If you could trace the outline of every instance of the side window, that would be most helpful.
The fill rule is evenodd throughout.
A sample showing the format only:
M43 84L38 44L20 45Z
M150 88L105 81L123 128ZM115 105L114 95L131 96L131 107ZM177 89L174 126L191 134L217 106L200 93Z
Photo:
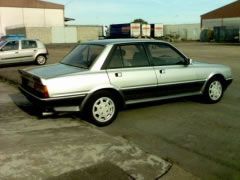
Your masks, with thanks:
M119 68L126 67L124 68L131 67L140 67L149 66L149 62L143 46L141 45L122 45L118 47L117 47L113 53L112 57L109 64L108 68Z
M174 65L180 65L185 63L185 61L183 57L177 52L174 49L167 45L161 44L148 44L147 47L150 53L151 59L153 63L154 66Z
M11 41L7 43L2 49L4 51L18 50L19 48L19 42L17 41Z
M122 54L123 63L124 67L140 67L149 66L149 63L148 58L142 45L125 45L121 46L121 50L125 53Z
M123 67L122 56L125 55L125 52L122 51L120 47L117 47L114 51L112 55L112 57L108 66L108 68L121 68Z
M22 43L22 49L26 49L37 48L37 43L34 41L25 40L21 41Z

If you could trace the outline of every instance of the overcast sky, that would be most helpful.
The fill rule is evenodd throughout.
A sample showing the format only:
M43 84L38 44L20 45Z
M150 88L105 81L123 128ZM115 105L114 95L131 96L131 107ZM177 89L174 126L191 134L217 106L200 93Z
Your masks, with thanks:
M106 25L120 23L127 23L137 18L141 18L145 20L150 23L178 24L183 23L200 23L200 15L225 5L235 1L233 0L44 0L65 5L65 17L68 17L76 19L72 24L89 24Z

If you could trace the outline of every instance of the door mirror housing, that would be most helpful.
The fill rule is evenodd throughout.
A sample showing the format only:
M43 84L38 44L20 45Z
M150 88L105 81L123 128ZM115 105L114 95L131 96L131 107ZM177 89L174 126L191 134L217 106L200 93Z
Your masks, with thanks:
M193 61L191 60L193 59L189 59L189 65L191 65Z
M186 65L191 65L192 63L192 59L188 58L187 57L185 63L186 61Z

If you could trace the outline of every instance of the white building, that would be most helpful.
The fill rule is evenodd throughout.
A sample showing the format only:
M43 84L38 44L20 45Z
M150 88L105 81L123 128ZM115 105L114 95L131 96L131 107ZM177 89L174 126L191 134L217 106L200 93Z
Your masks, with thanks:
M0 0L0 35L6 33L6 29L16 28L21 27L63 27L64 25L64 5L57 4L38 0Z

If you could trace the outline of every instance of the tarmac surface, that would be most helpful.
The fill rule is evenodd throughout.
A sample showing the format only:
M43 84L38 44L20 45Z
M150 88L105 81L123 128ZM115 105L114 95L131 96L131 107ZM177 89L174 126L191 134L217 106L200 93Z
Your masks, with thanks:
M216 44L210 43L188 42L186 43L176 43L175 45L188 56L195 60L200 60L209 63L216 63L228 65L232 68L233 78L233 82L226 91L221 101L215 104L206 104L194 98L184 98L132 106L121 112L115 122L110 126L103 128L103 131L115 136L122 136L138 145L146 151L160 156L180 166L194 175L207 180L217 180L221 179L232 180L240 180L240 44Z

